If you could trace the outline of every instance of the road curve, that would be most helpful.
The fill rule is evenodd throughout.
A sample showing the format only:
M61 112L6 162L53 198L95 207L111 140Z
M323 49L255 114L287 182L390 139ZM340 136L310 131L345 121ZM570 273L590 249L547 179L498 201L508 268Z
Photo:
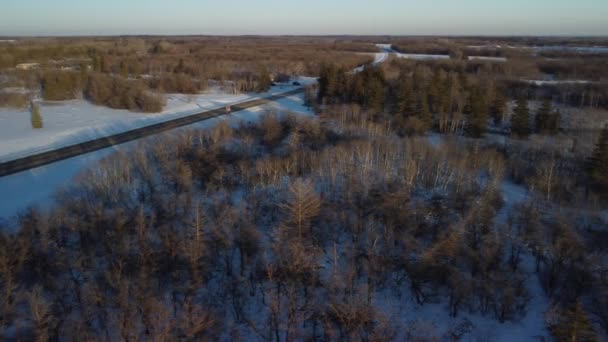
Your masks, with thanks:
M131 141L195 123L217 117L227 115L224 107L166 121L108 136L60 148L50 151L36 154L6 162L0 163L0 177L6 176L74 157ZM291 91L263 98L242 102L231 106L231 113L266 104L286 97L304 92L304 88L302 87Z

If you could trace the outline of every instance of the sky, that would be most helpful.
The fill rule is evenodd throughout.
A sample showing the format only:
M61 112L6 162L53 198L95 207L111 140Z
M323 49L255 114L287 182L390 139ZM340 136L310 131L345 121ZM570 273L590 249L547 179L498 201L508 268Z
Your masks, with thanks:
M608 0L214 0L0 0L0 36L50 35L193 34L228 35L256 34L269 35L323 35L342 34L365 35L608 35Z

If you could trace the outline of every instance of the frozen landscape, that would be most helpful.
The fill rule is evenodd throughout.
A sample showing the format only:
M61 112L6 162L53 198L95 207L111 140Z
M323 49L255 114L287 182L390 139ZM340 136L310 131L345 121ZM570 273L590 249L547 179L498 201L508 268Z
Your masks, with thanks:
M42 129L32 129L29 110L14 110L0 109L0 162L14 159L118 133L160 122L212 109L221 108L228 105L290 91L299 87L291 85L277 85L267 92L258 94L244 94L230 95L217 90L211 90L199 95L192 95L172 94L166 95L167 101L165 109L160 113L149 114L132 112L125 110L116 110L94 105L84 100L50 103L42 103L40 110L44 125ZM293 80L305 85L315 82L314 78L301 77Z
M62 132L68 132L66 137L60 138L57 143L50 146L43 143L52 141L53 133L49 132L46 137L36 141L40 144L33 149L14 151L8 156L21 156L87 140L115 133L184 115L200 112L197 108L204 110L216 108L220 105L232 104L267 94L245 95L230 95L219 93L198 95L192 104L180 104L178 99L185 99L186 95L171 95L168 104L173 102L177 111L168 110L160 114L153 114L151 118L143 117L150 114L132 113L94 106L82 101L57 105L50 107L58 113L65 113L64 121L56 121L58 130ZM4 177L0 177L0 189L5 193L11 193L15 196L0 196L0 218L10 220L21 211L32 205L47 209L53 202L53 194L62 187L68 185L79 172L93 165L101 159L117 151L126 151L133 146L147 141L153 141L158 137L149 137L139 141L127 143ZM232 125L254 122L266 111L281 113L289 112L304 115L312 114L303 104L303 94L292 96L262 107L255 107L217 118L211 119L166 133L164 134L178 134L185 129L205 129L211 127L221 120L227 120ZM293 87L289 86L279 86L268 94L282 93ZM31 135L43 132L33 131L29 126L23 129ZM96 123L96 129L82 129ZM69 122L76 125L62 126L61 122ZM29 113L24 113L28 118L26 124L29 125ZM53 118L50 112L47 118Z
M547 0L517 4L507 1L479 6L468 2L416 3L405 1L355 2L346 0L289 2L255 1L173 3L168 1L38 2L23 0L0 7L0 341L195 341L512 342L608 342L608 83L606 6L586 0L562 7Z

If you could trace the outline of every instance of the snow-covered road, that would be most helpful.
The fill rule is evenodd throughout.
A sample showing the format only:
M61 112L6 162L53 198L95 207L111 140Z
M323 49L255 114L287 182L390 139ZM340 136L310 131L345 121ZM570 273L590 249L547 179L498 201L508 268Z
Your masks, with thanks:
M31 129L30 114L28 110L0 109L0 162L3 162L87 141L178 118L188 116L206 110L223 107L228 104L232 104L286 92L299 86L285 85L272 87L269 92L261 94L239 94L233 95L213 90L197 95L169 94L167 98L167 104L163 112L155 114L146 114L114 109L95 105L83 100L66 101L41 105L41 113L43 120L43 129ZM315 82L314 78L301 77L297 79L303 85Z

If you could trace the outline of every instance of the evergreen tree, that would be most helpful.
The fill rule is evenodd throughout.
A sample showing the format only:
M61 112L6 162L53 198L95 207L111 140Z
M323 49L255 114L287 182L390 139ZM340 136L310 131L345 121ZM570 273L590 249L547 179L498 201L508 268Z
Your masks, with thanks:
M381 111L384 106L384 86L380 80L376 79L371 79L366 83L365 100L365 104L366 108L371 109L377 111Z
M86 84L88 79L88 75L89 67L87 63L81 63L80 66L80 81L82 85Z
M469 99L466 110L467 118L467 123L465 133L469 136L476 138L481 137L486 130L488 117L486 107L482 97L480 89L476 88L471 92Z
M435 72L433 76L428 87L428 101L429 107L432 113L439 113L442 99L444 95L442 85L445 84L444 78L445 78L443 71L440 69Z
M608 190L608 125L606 125L602 131L600 137L589 161L589 175L593 184L597 186L602 190Z
M349 96L348 91L348 81L346 71L342 68L336 68L336 83L333 89L333 93L329 95L335 98L342 102L346 102Z
M556 134L559 132L561 119L561 115L559 111L560 110L555 110L549 117L549 119L547 127L548 133L552 134Z
M512 134L518 137L524 138L530 135L530 117L529 113L528 102L526 98L520 97L517 102L517 105L514 112L513 116L511 120L512 129Z
M268 91L272 84L272 81L270 75L268 71L264 66L260 67L257 89L258 92L263 92Z
M414 92L413 85L409 77L403 77L400 82L399 91L397 98L399 110L402 113L406 116L412 115L415 111L415 106L416 102L414 98Z
M40 113L40 108L38 104L33 102L32 101L30 110L31 112L31 122L32 128L36 129L40 129L43 128L43 121L42 117Z
M426 129L430 129L433 124L433 116L430 110L429 105L428 98L425 93L421 93L418 97L416 104L415 115L420 121L424 123Z
M120 75L125 78L126 78L129 76L129 72L127 64L126 65L125 61L121 61L120 64Z
M93 71L97 72L101 72L102 70L101 65L101 61L99 56L95 55L92 59L93 59Z
M562 312L557 322L550 327L550 331L557 341L570 342L585 342L598 341L598 338L592 327L588 317L582 307L580 301L576 301L578 302L571 308Z
M364 83L364 80L360 77L353 77L350 82L349 97L351 102L354 102L359 104L363 104L365 100L365 95L366 87Z
M105 57L102 55L97 55L93 57L93 70L96 72L105 72L106 70L106 66Z
M320 103L323 102L323 99L330 97L335 93L335 89L337 84L337 71L335 66L331 65L323 65L320 72L320 76L318 80L319 89L318 94L318 99Z
M551 101L548 99L543 102L541 106L538 110L535 116L535 131L538 133L546 133L549 131L549 127L551 123L550 118L552 114L552 110Z
M492 117L495 124L498 124L502 122L504 113L505 113L507 104L507 100L505 96L503 94L499 93L498 93L492 103L490 112L491 112Z

